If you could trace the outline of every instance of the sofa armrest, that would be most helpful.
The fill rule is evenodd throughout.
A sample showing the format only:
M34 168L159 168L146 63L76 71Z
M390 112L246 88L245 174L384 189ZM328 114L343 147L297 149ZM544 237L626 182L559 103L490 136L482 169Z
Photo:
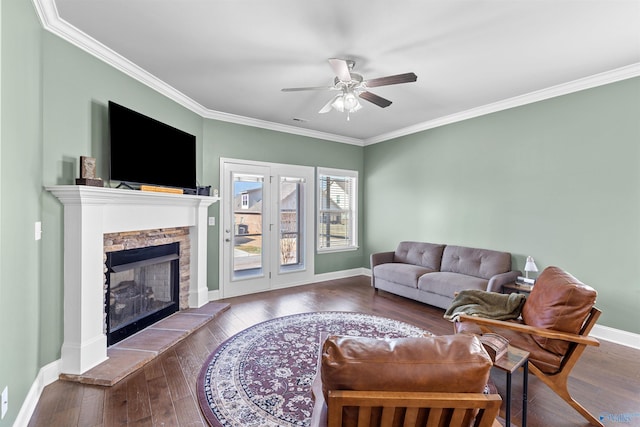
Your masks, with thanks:
M522 275L521 271L514 270L508 272L495 275L489 280L487 288L487 292L493 292L502 293L502 287L506 284L516 282L517 277Z
M394 251L387 252L371 253L370 259L371 269L380 264L389 263L393 262L394 258Z
M374 267L378 265L388 263L393 263L395 251L384 252L372 253L370 257L371 273L371 286L375 289L375 280Z

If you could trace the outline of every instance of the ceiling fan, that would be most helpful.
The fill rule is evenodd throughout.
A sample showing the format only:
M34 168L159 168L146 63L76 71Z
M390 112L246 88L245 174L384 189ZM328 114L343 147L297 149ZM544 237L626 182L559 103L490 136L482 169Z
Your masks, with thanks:
M340 93L334 96L318 113L326 113L334 109L340 112L347 112L347 120L349 120L349 114L357 111L362 108L359 98L370 102L382 108L388 107L393 102L368 91L369 88L397 84L413 82L417 80L416 74L412 72L368 80L364 80L363 76L352 71L356 61L334 58L330 58L329 63L335 75L334 86L307 87L291 88L283 88L282 91L287 92L315 90L326 90L339 91Z

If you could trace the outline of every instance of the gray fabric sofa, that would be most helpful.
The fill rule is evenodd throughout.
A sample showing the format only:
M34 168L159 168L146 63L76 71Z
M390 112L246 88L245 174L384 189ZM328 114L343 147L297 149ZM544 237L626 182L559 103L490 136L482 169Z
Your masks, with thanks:
M450 245L405 241L400 243L395 251L374 253L371 256L372 287L379 289L445 309L452 303L455 293L467 289L478 289L493 292L501 292L503 284L514 282L521 272L511 269L511 253L505 252Z

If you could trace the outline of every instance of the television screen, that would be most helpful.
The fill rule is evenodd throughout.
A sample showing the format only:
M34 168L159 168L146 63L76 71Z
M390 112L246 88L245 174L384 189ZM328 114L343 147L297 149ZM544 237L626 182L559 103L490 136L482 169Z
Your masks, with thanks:
M196 189L196 140L195 136L158 121L109 100L110 158L110 181L119 181L126 184L144 184L189 189Z

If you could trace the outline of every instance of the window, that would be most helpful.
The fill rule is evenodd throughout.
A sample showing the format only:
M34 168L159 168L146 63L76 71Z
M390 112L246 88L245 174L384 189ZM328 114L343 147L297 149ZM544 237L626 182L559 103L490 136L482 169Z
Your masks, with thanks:
M322 168L318 168L318 183L317 246L318 252L325 252L357 249L358 244L357 237L357 188L358 172L354 171Z
M241 194L241 208L244 209L248 209L249 207L249 197L248 193L245 193Z

